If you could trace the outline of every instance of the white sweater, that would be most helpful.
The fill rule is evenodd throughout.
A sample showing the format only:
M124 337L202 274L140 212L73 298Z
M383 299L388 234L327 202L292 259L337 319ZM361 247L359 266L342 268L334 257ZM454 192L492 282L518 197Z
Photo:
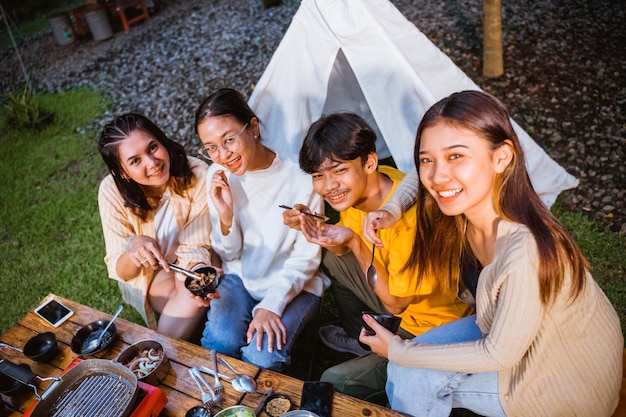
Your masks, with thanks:
M319 296L323 293L325 278L318 270L321 259L321 247L308 242L300 231L292 229L283 224L281 204L292 206L297 203L306 204L313 211L323 212L323 199L313 191L311 177L301 170L294 160L277 156L269 168L256 171L249 171L241 176L232 175L228 170L217 164L211 164L207 177L207 195L210 188L211 177L216 170L223 169L227 175L234 202L233 224L227 236L222 235L216 208L208 196L209 210L212 224L211 239L213 249L222 258L224 273L238 275L251 296L260 302L254 309L263 308L281 315L288 304L303 290Z

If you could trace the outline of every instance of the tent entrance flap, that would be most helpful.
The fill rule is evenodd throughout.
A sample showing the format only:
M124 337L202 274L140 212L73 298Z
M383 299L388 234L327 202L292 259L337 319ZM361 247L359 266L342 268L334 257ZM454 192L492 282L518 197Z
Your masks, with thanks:
M369 106L357 79L341 48L340 48L337 53L328 81L328 86L322 114L327 115L335 112L344 111L349 111L355 113L364 118L374 131L377 137L376 147L379 160L392 157L388 147Z

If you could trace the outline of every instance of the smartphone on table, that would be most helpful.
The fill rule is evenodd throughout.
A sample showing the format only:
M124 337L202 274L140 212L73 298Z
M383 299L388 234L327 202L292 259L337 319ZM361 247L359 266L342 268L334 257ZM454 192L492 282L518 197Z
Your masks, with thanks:
M300 409L310 411L322 417L330 417L331 415L333 392L333 384L329 382L315 381L305 381L303 387L302 392Z
M54 298L51 298L35 308L34 312L45 321L52 326L56 328L72 316L74 312Z

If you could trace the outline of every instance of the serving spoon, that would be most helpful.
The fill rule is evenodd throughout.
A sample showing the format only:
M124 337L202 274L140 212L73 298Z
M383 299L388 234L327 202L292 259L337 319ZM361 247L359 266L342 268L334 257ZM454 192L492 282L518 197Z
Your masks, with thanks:
M100 333L96 339L89 341L87 345L82 351L83 354L88 354L98 349L101 343L104 336L113 322L118 316L123 309L123 305L120 305L117 309L115 313L112 318L105 327Z
M375 247L373 244L372 250L372 254L370 264L366 270L366 274L367 282L371 290L374 291L376 286L377 280L377 273L376 269L373 264L374 258Z
M231 380L231 384L233 388L237 391L244 393L256 393L256 383L254 379L250 376L246 374L241 374L234 369L226 360L219 356L218 360L229 368L235 375Z
M366 272L366 276L367 282L371 290L374 291L377 283L377 273L376 269L373 264L374 260L374 256L376 247L373 243L372 248L372 252L370 264L367 269Z

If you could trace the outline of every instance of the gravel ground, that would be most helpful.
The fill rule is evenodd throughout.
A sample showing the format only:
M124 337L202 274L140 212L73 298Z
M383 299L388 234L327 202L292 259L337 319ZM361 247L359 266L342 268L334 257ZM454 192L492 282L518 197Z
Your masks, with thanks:
M626 232L626 119L624 115L626 96L626 34L624 30L626 3L614 0L532 0L503 1L505 75L494 80L481 77L481 0L391 0L399 9L482 88L498 96L508 107L514 119L557 161L580 180L580 185L566 196L566 204L571 210L584 212L616 231ZM134 25L129 32L116 31L112 39L98 42L85 38L64 46L57 46L50 29L28 40L20 48L20 55L38 91L57 91L91 84L112 97L116 103L106 118L93 122L96 128L116 114L128 111L140 111L151 117L171 135L192 150L199 144L193 129L194 109L203 98L218 87L229 86L250 94L298 8L299 0L283 0L281 6L263 10L260 0L175 0L166 2L157 0L157 11L151 20ZM0 53L0 87L5 91L23 82L15 51Z

